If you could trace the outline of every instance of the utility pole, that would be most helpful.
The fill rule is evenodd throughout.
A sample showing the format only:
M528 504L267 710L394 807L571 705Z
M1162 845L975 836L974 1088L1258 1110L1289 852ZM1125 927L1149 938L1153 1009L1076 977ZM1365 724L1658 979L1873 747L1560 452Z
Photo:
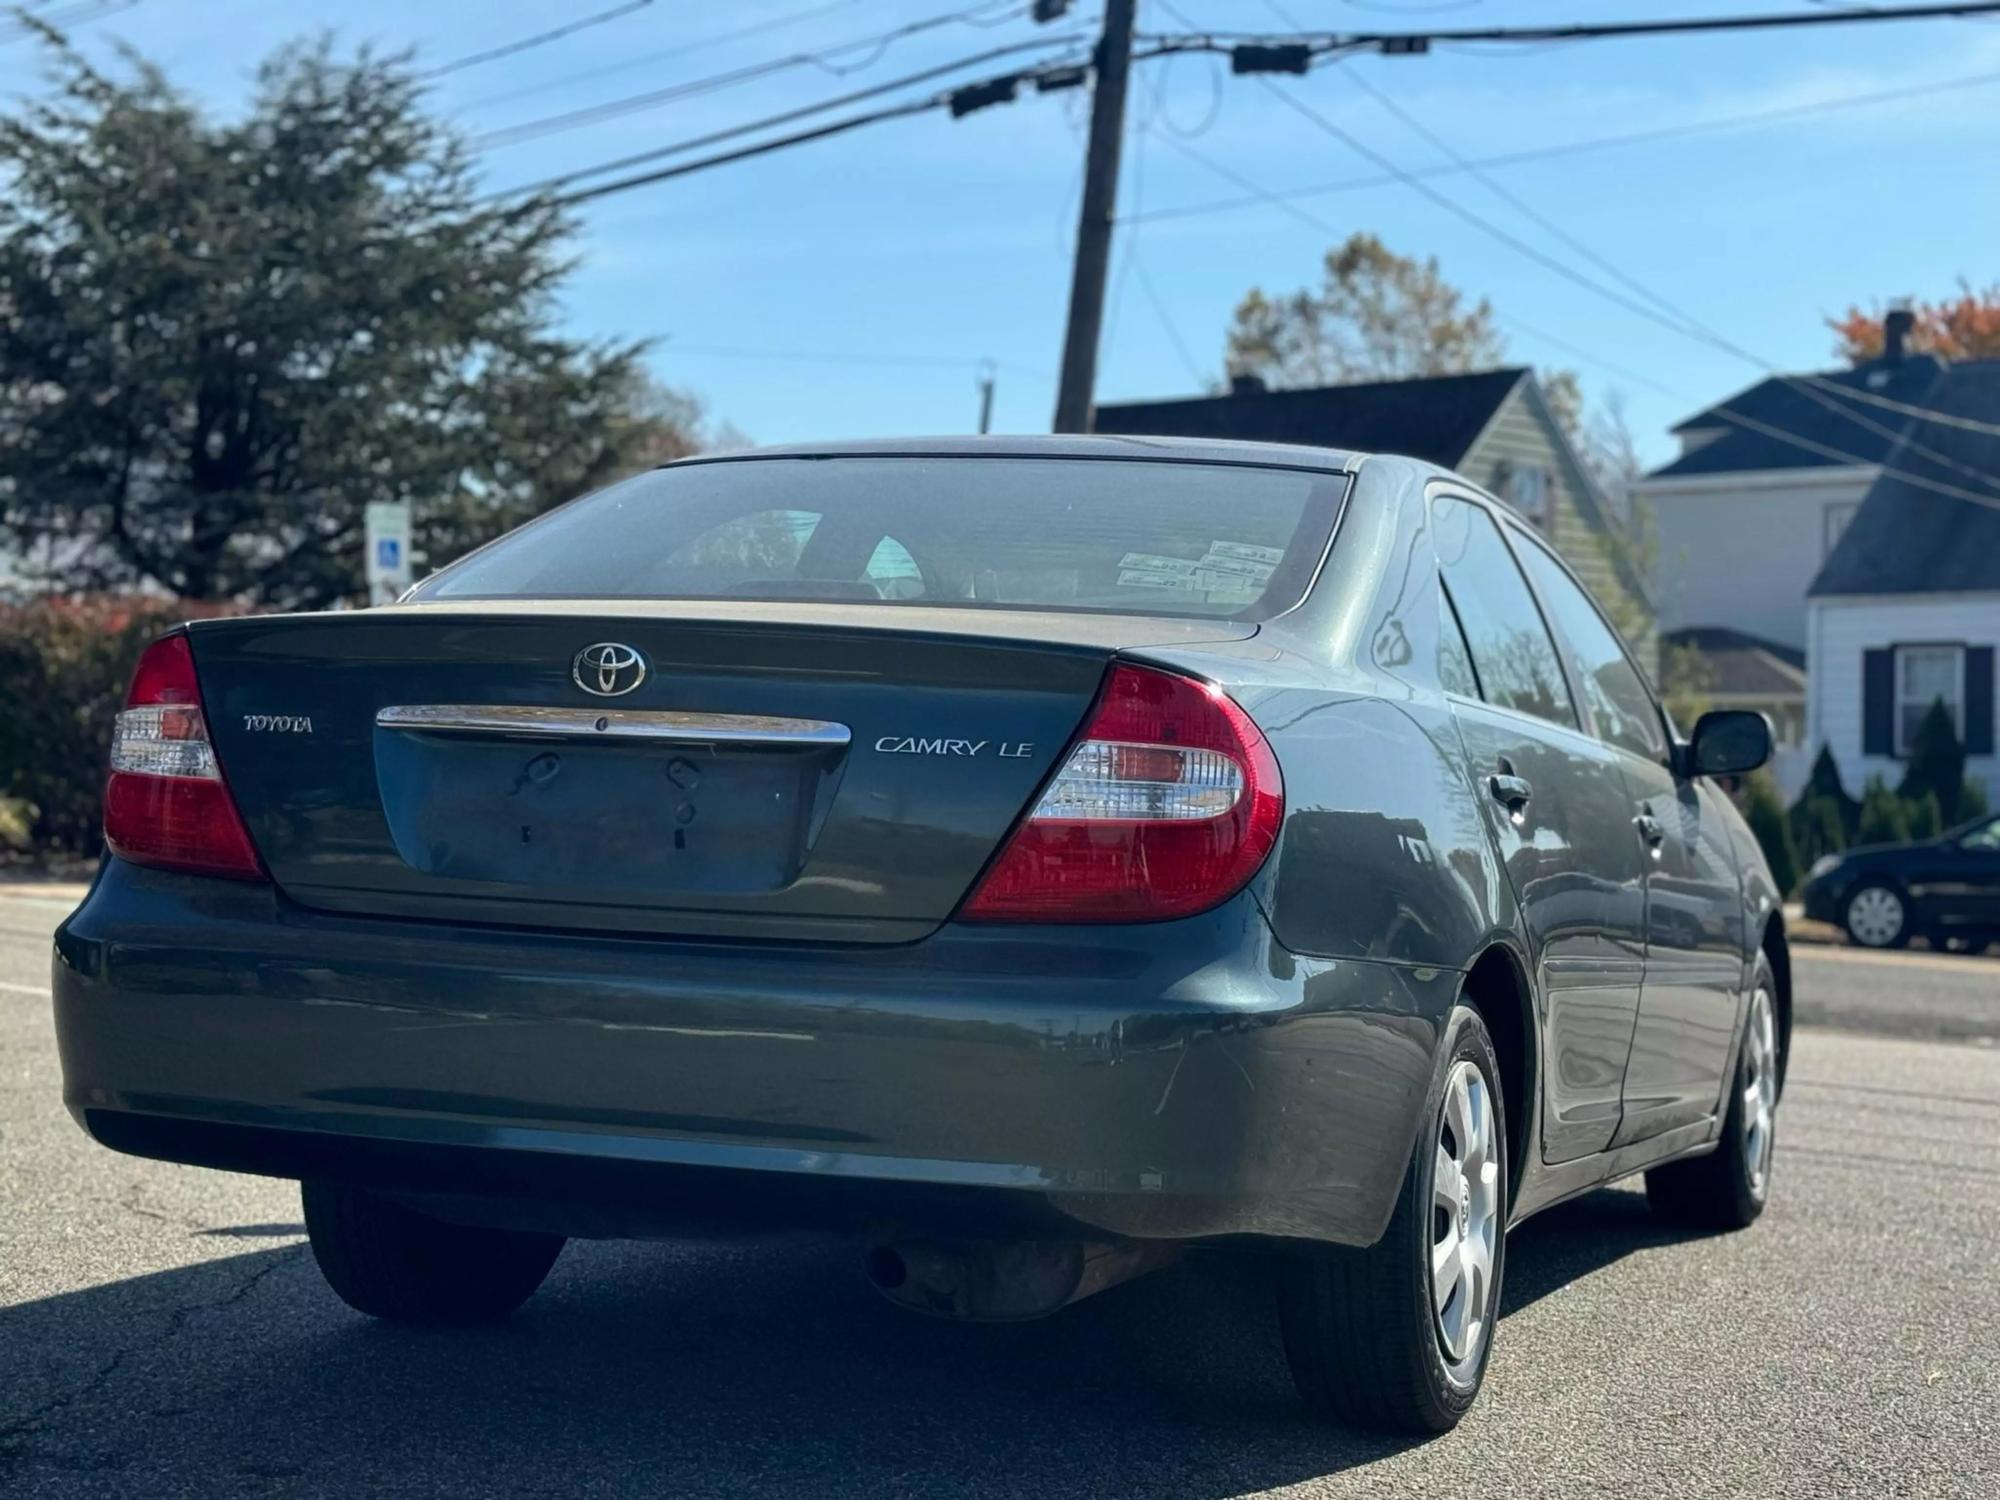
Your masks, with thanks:
M1094 383L1104 306L1123 133L1127 87L1137 0L1105 0L1103 32L1096 47L1092 110L1063 358L1053 430L1059 433L1086 433L1092 425Z

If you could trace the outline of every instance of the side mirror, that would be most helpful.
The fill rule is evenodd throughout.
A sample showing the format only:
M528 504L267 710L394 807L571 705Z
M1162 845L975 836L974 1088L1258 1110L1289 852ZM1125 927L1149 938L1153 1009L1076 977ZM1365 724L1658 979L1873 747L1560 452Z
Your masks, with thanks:
M1773 750L1771 725L1762 713L1744 710L1718 710L1703 714L1696 724L1686 753L1689 773L1698 777L1747 774L1768 762Z

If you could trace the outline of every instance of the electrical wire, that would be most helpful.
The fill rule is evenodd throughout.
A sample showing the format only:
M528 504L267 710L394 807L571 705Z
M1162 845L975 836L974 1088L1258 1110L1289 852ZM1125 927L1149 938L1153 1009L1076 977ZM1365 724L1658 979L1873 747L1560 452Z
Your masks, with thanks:
M420 72L416 76L422 80L432 79L539 48L579 32L612 22L650 6L654 0L627 0L623 4L519 40L458 58Z
M1843 96L1816 102L1581 140L1469 159L1470 166L1491 169L1560 158L1597 150L1662 142L1713 131L1739 128L1954 91L2000 84L2000 71L1989 71L1921 85ZM1294 200L1371 189L1400 181L1396 175L1386 174L1349 178L1272 191L1275 198ZM1267 200L1256 196L1153 208L1130 222L1144 222L1228 212ZM1409 176L1442 177L1458 175L1463 169L1455 165L1410 169Z
M632 167L872 99L1001 58L1074 44L1085 38L1073 32L1067 35L1037 38L996 47L888 81L776 114L639 152L567 171L552 177L498 191L493 198L529 195L560 188L580 179ZM843 123L841 130L948 104L948 95L933 95L911 104L890 108ZM839 131L809 131L776 144L795 144ZM634 181L630 185L681 175L678 171Z
M488 150L518 144L655 108L693 96L714 92L801 67L818 66L839 76L875 62L894 42L951 24L961 24L995 7L990 3L917 20L872 35L723 72L489 131L474 138L471 144L477 149ZM867 61L844 68L831 64L832 57L872 47L877 50ZM1027 13L1025 6L1017 6L1007 18Z
M2000 504L2000 477L1961 463L1914 442L1908 436L1861 417L1806 384L1791 380L1773 365L1703 325L1691 325L1613 289L1547 253L1406 172L1290 92L1260 77L1268 91L1324 132L1391 173L1430 202L1565 279L1668 330L1756 365L1821 405L1868 431L1887 437L1921 457L1994 487L1996 504Z
M141 0L81 0L78 4L63 10L51 12L44 8L27 14L9 30L0 33L0 46L39 39L44 35L42 27L58 29L79 27L118 15L137 7Z
M639 68L653 67L660 63L768 33L859 4L861 0L826 0L818 4L742 27L716 33L636 57L526 85L476 99L460 107L465 113Z
M1360 49L1386 49L1410 54L1440 43L1540 43L1778 29L1951 18L1967 18L2000 12L2000 0L1970 0L1966 3L1909 5L1855 10L1790 11L1704 17L1687 17L1625 22L1577 23L1535 26L1446 29L1391 32L1304 32L1288 35L1214 30L1190 37L1141 32L1140 41L1178 45L1179 50L1233 50L1236 43L1267 45L1303 44L1320 54Z

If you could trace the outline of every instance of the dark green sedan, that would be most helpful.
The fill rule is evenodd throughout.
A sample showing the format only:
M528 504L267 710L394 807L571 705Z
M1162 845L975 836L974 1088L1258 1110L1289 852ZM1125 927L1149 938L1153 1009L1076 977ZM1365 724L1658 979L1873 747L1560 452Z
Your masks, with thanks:
M1713 781L1762 762L1769 730L1757 715L1711 713L1683 738L1575 576L1509 508L1449 473L1408 459L1264 445L1085 438L922 440L776 449L675 462L550 512L373 611L199 621L148 649L114 733L101 878L55 939L54 994L69 1108L98 1141L138 1155L300 1179L313 1251L335 1292L365 1314L448 1324L504 1315L534 1292L569 1236L641 1237L825 1226L855 1235L861 1270L896 1303L950 1317L1036 1317L1184 1252L1252 1255L1268 1267L1297 1384L1313 1412L1384 1427L1446 1429L1475 1399L1493 1343L1509 1227L1550 1204L1638 1171L1661 1212L1721 1229L1749 1225L1766 1203L1791 1007L1783 918L1757 845Z

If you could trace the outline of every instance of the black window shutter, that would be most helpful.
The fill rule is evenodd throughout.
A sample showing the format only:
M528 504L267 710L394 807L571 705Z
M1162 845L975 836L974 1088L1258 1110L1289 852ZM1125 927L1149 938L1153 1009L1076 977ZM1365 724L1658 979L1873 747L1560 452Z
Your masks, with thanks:
M1991 646L1968 646L1965 655L1965 748L1968 755L1978 756L1991 755L1995 752L1995 649Z
M1863 754L1871 756L1892 756L1894 752L1894 697L1895 665L1893 648L1865 649L1863 656Z

